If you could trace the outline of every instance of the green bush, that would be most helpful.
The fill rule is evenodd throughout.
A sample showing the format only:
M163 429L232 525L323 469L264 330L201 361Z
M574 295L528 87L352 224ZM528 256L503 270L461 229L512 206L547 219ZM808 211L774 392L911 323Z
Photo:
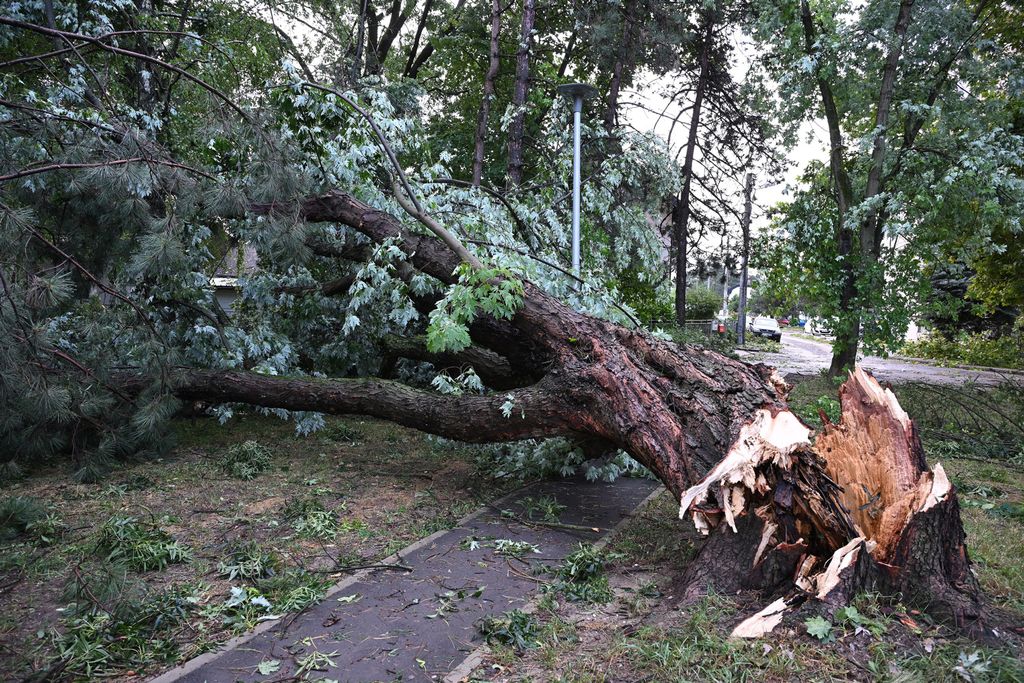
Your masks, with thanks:
M900 351L904 355L931 359L951 363L1009 368L1024 368L1024 333L1018 330L1011 334L996 338L992 338L982 333L962 333L951 339L937 333L926 339L905 343Z
M251 440L230 447L221 461L221 467L228 474L239 479L250 480L254 478L259 474L270 469L272 462L272 457L268 449L255 441Z
M4 499L0 504L0 541L9 540L27 532L32 525L46 517L46 509L37 499L24 496L13 496Z
M687 290L686 299L686 316L688 320L708 320L714 318L721 308L722 298L721 294L705 287L696 287Z

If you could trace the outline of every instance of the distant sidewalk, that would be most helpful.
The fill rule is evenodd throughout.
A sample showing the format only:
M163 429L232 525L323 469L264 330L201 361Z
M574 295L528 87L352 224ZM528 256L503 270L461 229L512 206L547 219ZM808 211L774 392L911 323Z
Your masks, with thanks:
M203 655L154 679L154 683L233 683L237 681L277 681L299 679L305 674L344 682L393 681L434 681L442 679L482 643L476 623L482 618L525 606L539 588L531 570L541 564L557 564L581 542L596 542L630 515L649 496L663 487L653 480L621 478L613 483L564 480L533 484L467 517L458 527L431 535L382 562L409 566L412 571L366 570L334 586L323 601L297 614L284 616L226 644L221 650ZM565 508L557 525L524 524L524 498L554 497ZM500 539L530 543L538 549L517 559L498 553L494 541Z

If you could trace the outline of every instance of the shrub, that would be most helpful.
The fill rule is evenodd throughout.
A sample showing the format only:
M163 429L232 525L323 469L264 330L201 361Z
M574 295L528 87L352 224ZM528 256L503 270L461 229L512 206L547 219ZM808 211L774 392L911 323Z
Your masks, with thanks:
M905 355L961 364L1011 368L1024 368L1024 334L1017 331L1012 334L996 338L992 338L983 333L962 333L951 339L937 333L928 338L905 343L900 352Z
M170 564L188 562L191 558L191 551L156 525L144 523L133 517L125 516L114 516L105 522L100 529L95 544L95 551L106 554L107 561L120 562L137 571L162 570Z
M254 479L257 475L270 469L272 462L272 457L269 450L254 440L250 440L231 446L221 461L221 467L225 472L234 477L245 480Z
M722 298L721 294L705 287L695 287L687 290L686 309L686 316L688 320L706 320L714 318L721 308Z

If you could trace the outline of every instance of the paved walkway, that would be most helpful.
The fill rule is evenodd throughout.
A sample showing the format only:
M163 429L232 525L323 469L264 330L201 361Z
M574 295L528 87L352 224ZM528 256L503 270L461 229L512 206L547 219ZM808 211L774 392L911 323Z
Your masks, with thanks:
M541 564L556 564L582 541L593 542L604 536L661 485L647 479L622 479L612 483L566 480L534 484L465 521L459 527L433 535L399 553L398 561L413 568L411 572L384 570L365 572L337 585L325 599L296 616L291 615L229 643L223 651L204 655L155 679L158 683L185 682L284 681L298 675L302 662L319 661L318 669L308 672L310 680L335 679L343 683L378 681L439 681L482 642L475 623L482 618L525 606L539 587L530 570ZM560 515L560 523L586 529L528 526L502 516L498 510L509 509L522 516L522 498L552 496L568 508ZM499 538L533 543L541 552L528 554L522 562L497 554L493 543ZM276 660L280 666L266 665L274 673L261 676L258 665ZM479 547L470 549L470 538L480 539Z

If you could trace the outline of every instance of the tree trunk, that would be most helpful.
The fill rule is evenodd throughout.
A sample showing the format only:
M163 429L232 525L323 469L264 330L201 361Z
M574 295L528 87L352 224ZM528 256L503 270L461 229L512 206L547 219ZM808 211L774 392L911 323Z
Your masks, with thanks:
M677 323L682 327L686 323L687 250L687 231L691 212L690 199L694 162L701 112L710 74L710 53L715 23L715 16L711 10L704 13L704 39L701 52L699 74L693 102L686 149L682 171L683 183L673 215L673 240L675 244L676 270L675 309Z
M510 186L517 186L522 183L523 163L523 142L525 134L525 113L529 79L529 58L535 15L535 0L524 0L519 47L516 58L516 68L512 104L515 110L509 132L508 155L508 177Z
M785 406L786 385L769 367L744 363L705 349L679 345L579 313L525 281L522 305L510 321L479 316L470 329L473 348L438 363L479 363L509 388L486 394L443 395L382 379L282 378L237 371L181 370L173 380L173 392L183 399L374 416L450 438L479 443L565 435L605 448L621 448L649 468L680 501L680 514L711 538L688 571L690 593L702 592L711 582L721 589L755 588L787 594L738 626L736 636L766 633L796 604L811 599L837 605L861 589L901 594L904 599L960 626L977 627L983 623L978 586L970 570L956 496L940 465L928 469L914 425L889 391L859 369L841 389L843 419L817 436ZM438 239L409 232L399 220L338 191L305 201L298 213L309 222L343 223L378 243L388 240L407 255L409 267L451 284L460 259ZM142 391L146 379L120 377L125 391ZM324 256L350 253L318 243L315 252ZM426 359L418 343L408 355Z
M501 4L500 0L492 0L490 40L489 46L489 66L484 78L483 93L478 118L475 140L472 176L472 186L479 187L482 179L486 137L491 103L494 97L496 79L498 74L500 63L500 42Z
M633 69L632 45L633 37L632 21L634 2L626 1L621 8L622 31L612 70L604 119L604 126L607 133L612 133L618 122L618 114L619 98L623 80L628 78Z
M746 314L748 279L748 265L750 245L750 225L752 206L752 198L754 182L754 175L748 172L746 177L744 211L741 223L741 267L740 286L737 315L737 339L740 346L744 345L746 341Z
M408 53L406 64L403 71L403 75L407 76L413 68L420 49L420 42L433 5L433 0L426 0L424 8L419 20L412 45Z

